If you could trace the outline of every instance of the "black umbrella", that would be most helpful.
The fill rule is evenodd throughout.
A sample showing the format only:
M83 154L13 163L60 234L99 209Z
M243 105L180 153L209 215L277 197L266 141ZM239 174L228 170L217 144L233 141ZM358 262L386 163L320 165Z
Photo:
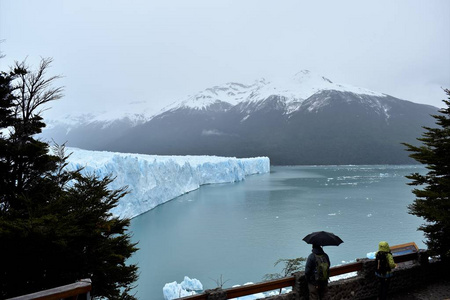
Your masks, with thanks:
M339 237L332 233L323 231L317 231L319 232L314 232L310 234L309 234L303 238L304 241L309 244L315 244L321 246L337 246L343 242Z

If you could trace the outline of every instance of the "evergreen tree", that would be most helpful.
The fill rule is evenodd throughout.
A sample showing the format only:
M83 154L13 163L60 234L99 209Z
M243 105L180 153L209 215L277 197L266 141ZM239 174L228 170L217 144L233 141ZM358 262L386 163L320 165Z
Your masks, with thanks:
M93 283L92 296L97 297L105 297L109 299L135 299L129 293L133 283L137 278L137 265L126 265L126 260L137 250L136 244L132 244L126 230L129 225L129 219L120 219L111 215L110 211L126 193L126 189L108 190L108 184L113 180L109 177L101 178L94 175L82 175L80 170L68 172L64 145L54 147L53 155L49 154L49 145L35 138L45 125L40 115L45 104L62 97L62 88L52 88L51 85L59 76L46 78L46 71L50 65L52 59L43 59L37 71L33 72L23 63L16 63L15 68L8 73L4 72L0 73L0 127L2 133L0 137L0 240L0 298L7 298L72 283L83 278L91 278Z
M446 89L449 100L442 100L447 107L439 110L440 114L432 116L436 119L437 128L423 127L426 129L421 138L416 139L423 143L422 147L403 143L407 146L407 150L411 152L410 156L420 163L425 164L429 171L425 176L418 173L414 173L406 177L412 180L408 185L417 186L422 186L421 190L416 187L413 191L416 197L415 201L409 206L409 213L424 218L425 222L418 228L423 231L427 239L426 244L431 253L436 255L440 255L443 260L450 260L450 90Z

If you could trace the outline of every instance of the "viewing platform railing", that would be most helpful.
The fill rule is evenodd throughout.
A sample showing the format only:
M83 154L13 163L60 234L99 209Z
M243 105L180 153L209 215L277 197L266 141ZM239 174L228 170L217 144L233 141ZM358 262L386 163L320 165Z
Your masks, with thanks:
M84 279L75 283L62 286L47 290L25 295L7 299L8 300L50 300L71 299L75 300L80 299L79 296L84 295L84 299L90 299L90 292L92 288L91 281L90 279Z
M226 299L231 299L251 295L257 293L265 292L288 287L294 287L296 280L295 276L290 276L280 279L272 280L270 281L225 289L223 290L226 294ZM359 271L363 268L363 262L355 262L330 268L330 276L336 276ZM396 263L400 263L419 259L418 258L418 253L410 253L401 255L394 256L394 260ZM179 300L208 300L208 294L201 294L179 298Z
M84 279L74 283L35 293L7 299L8 300L41 300L78 299L82 296L82 299L90 299L90 293L92 286L90 279ZM293 276L283 278L259 283L224 289L222 291L227 297L222 299L231 299L250 295L263 292L267 292L283 288L290 287L294 288L297 278ZM419 259L418 249L414 242L405 244L390 247L396 264L398 264ZM330 275L331 277L359 271L363 270L363 262L359 262L351 263L330 268ZM208 300L209 294L206 292L201 294L179 298L181 300Z

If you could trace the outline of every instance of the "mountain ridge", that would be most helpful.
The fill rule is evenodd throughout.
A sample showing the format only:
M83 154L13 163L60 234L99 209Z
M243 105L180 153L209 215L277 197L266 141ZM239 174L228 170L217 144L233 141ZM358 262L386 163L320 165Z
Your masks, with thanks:
M207 102L201 103L200 99L211 99L216 95L216 101L225 102L232 105L236 105L243 101L254 101L263 100L272 95L282 95L288 99L298 100L300 102L317 92L325 89L350 91L361 94L384 95L364 88L354 87L349 85L334 83L326 77L314 74L308 70L303 70L293 75L289 80L283 80L269 81L263 78L257 79L251 84L245 84L234 82L230 82L220 85L207 88L192 95L188 96L183 100L174 102L157 111L150 109L149 105L144 101L138 102L130 102L115 108L108 108L108 110L99 110L92 112L66 114L57 119L50 119L50 126L58 122L69 125L77 125L81 123L105 122L106 123L118 120L128 120L135 125L149 121L151 118L167 111L181 107L189 107L199 109L203 109L215 103ZM242 97L230 98L230 95L224 95L224 91L234 91ZM293 89L293 85L298 87ZM224 100L224 96L229 96ZM200 103L194 104L196 101Z
M171 105L151 117L145 116L138 123L129 118L101 121L93 119L88 123L73 128L64 136L70 145L91 150L104 150L165 155L213 155L242 157L269 156L273 164L379 164L414 163L403 149L401 142L414 143L422 131L422 126L433 126L432 114L436 114L438 109L428 105L418 104L366 89L334 83L325 77L316 75L308 71L301 71L288 81L281 83L260 79L249 85L232 82L227 84L206 89Z

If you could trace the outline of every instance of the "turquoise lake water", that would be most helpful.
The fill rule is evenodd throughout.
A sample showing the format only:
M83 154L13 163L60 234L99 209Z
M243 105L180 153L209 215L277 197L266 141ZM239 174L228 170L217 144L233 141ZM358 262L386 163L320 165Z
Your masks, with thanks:
M422 232L416 230L423 220L407 213L407 205L413 202L414 196L405 176L414 172L425 173L426 169L420 165L381 165L377 166L309 166L271 167L271 173L247 177L245 181L231 184L209 185L175 199L133 219L130 226L133 242L138 242L139 251L129 260L133 263L138 263L140 276L135 290L139 299L164 299L162 289L165 283L176 281L180 283L185 275L200 280L205 289L216 287L216 282L222 278L226 287L249 282L261 282L264 274L280 272L280 268L274 268L273 264L280 258L308 257L312 247L301 240L310 232L323 230L333 232L345 241L338 247L325 247L333 266L365 257L368 252L376 251L379 240L387 240L391 245L413 242L424 249Z

